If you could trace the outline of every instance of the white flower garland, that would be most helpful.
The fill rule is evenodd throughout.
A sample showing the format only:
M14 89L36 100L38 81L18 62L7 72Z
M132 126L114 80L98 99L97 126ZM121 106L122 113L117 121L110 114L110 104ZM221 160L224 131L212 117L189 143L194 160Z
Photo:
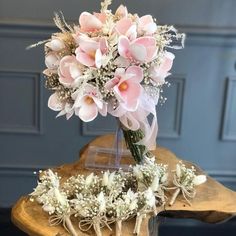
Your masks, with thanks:
M31 202L36 200L50 216L49 221L51 225L55 225L62 224L67 231L74 236L78 235L70 219L71 215L78 220L78 226L81 231L87 231L93 227L96 235L101 236L101 227L107 227L111 230L110 224L116 222L116 235L122 235L122 222L136 216L136 222L134 230L135 234L139 235L142 221L146 214L152 214L157 215L157 208L166 204L167 200L165 192L174 189L175 191L168 205L173 205L177 196L181 193L186 201L190 204L189 198L194 198L196 194L196 186L206 181L206 175L196 175L194 167L188 168L181 162L176 165L176 169L173 176L173 182L174 186L168 186L168 169L166 165L159 164L155 163L155 159L150 159L146 158L145 163L140 165L131 166L129 171L124 173L121 169L115 172L105 171L98 176L93 173L87 176L82 175L72 176L62 183L60 176L49 169L41 173L38 185L30 195Z

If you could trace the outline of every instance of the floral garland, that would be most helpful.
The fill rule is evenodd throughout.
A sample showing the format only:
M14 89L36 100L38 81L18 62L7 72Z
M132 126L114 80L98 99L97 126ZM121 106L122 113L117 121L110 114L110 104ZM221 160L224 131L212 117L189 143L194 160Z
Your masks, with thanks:
M66 115L67 120L74 114L86 123L93 120L100 114L104 116L111 115L117 118L121 125L127 145L137 163L142 162L143 155L149 151L155 149L158 129L156 111L156 106L159 99L164 103L165 99L161 94L164 85L168 84L164 79L169 76L175 55L166 49L179 49L183 47L185 35L179 34L173 26L159 25L151 15L147 15L140 17L136 14L129 13L126 7L121 5L114 14L108 8L112 1L105 0L101 4L101 11L95 13L83 12L80 16L78 25L71 26L66 23L63 15L55 14L54 22L61 31L53 34L51 38L31 46L33 47L45 42L45 63L47 68L43 73L46 78L46 87L54 92L48 100L48 107L60 113L56 116ZM149 123L147 116L152 113L153 119Z
M143 165L130 166L128 173L121 170L114 172L102 172L99 176L92 173L87 176L81 175L73 176L62 182L60 177L50 169L41 173L38 185L30 195L31 202L36 200L50 216L49 221L51 225L55 225L62 224L67 231L74 236L78 235L71 221L71 215L77 220L80 231L87 231L93 228L97 236L102 236L101 228L106 227L111 230L110 224L116 223L116 236L122 235L122 222L134 217L136 217L136 223L134 229L135 234L140 235L140 229L143 218L148 214L158 215L158 208L162 207L168 203L173 206L176 197L181 193L188 204L191 204L189 199L195 197L196 193L196 187L206 181L206 175L196 175L194 167L188 168L181 162L177 164L174 172L173 181L169 181L168 170L168 165L156 164L154 159L145 158ZM173 188L175 190L169 202L166 191L170 192ZM172 186L167 185L172 182Z

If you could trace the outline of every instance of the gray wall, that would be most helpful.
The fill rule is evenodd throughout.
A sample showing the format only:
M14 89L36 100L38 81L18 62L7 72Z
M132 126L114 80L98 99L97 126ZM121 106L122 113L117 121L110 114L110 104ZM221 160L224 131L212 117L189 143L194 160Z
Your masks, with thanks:
M157 0L124 1L116 0L114 4L114 9L121 3L126 4L132 12L143 14L149 13L155 16L160 22L174 24L181 30L187 33L186 48L177 52L173 73L170 79L172 86L166 90L167 102L164 106L158 108L158 117L160 128L159 136L157 140L158 144L167 147L183 158L197 163L211 175L236 190L236 40L236 1L232 0ZM73 0L67 1L57 0L30 0L0 0L0 207L10 207L20 195L30 192L36 183L36 178L32 171L73 161L78 158L78 152L83 145L96 136L113 130L111 125L115 122L110 118L105 122L104 118L83 125L77 118L73 118L68 122L63 118L55 119L56 114L47 108L47 101L49 94L44 88L44 80L41 75L44 65L43 47L27 51L25 47L30 44L49 37L51 33L56 31L51 19L55 10L63 10L65 17L69 20L77 21L79 14L85 10L91 11L99 9L99 1Z

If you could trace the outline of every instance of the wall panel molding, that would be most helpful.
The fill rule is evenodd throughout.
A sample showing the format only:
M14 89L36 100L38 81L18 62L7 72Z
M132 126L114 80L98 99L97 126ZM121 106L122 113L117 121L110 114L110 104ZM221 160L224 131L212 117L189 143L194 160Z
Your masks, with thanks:
M182 116L183 110L184 96L184 92L185 82L186 80L184 76L178 75L172 75L171 77L167 79L173 87L176 86L176 93L174 109L175 108L174 112L174 116L173 125L172 129L165 129L161 130L163 126L160 123L160 130L158 134L158 139L166 138L173 139L177 139L180 137L181 133ZM165 107L168 104L164 104ZM158 116L158 111L157 113L157 118ZM168 88L165 89L168 90Z
M236 77L231 77L227 79L226 93L224 107L223 116L221 137L223 141L236 141Z
M50 33L60 31L51 21L44 21L40 20L34 21L27 21L20 19L13 19L9 20L4 19L0 19L0 35L11 34L15 32L19 35L17 36L24 35L28 35L29 37L42 36L50 36ZM225 36L232 37L236 37L236 27L219 27L207 25L195 25L179 24L175 26L180 32L184 32L188 35L193 36L204 36L225 37ZM67 23L75 23L73 21Z
M37 72L25 71L14 71L10 70L6 71L0 69L0 84L2 79L4 79L5 84L8 80L10 83L14 80L22 80L22 82L30 81L30 83L32 83L33 94L31 99L33 99L33 114L29 114L31 115L32 123L28 124L10 124L12 123L7 124L7 122L1 123L1 118L0 121L0 133L24 134L42 134L43 127L42 114L42 84L41 73ZM8 99L13 95L9 94L9 95L10 96L5 98Z
M109 122L109 124L105 126L106 125L100 126L98 123L98 125L87 122L81 122L82 128L82 135L85 136L96 136L108 134L113 133L116 131L116 122L115 118L110 116L105 118L104 118L100 116L95 119L103 119L106 120L106 123ZM114 124L110 125L108 125L112 123ZM95 121L92 122L96 122L96 120Z

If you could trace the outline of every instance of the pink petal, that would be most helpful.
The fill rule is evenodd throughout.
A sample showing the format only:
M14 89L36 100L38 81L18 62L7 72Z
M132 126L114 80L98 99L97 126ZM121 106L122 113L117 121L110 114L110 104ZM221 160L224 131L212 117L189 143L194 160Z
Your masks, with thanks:
M114 62L115 64L116 65L120 67L128 67L130 63L131 62L127 59L121 56L117 57L119 58L116 58Z
M99 109L102 109L103 107L103 101L100 99L94 96L92 96L92 100L93 99L95 104L96 104Z
M103 24L106 22L107 17L106 13L98 13L94 12L93 15L97 17L96 18L100 20Z
M145 31L147 34L151 34L155 33L157 29L157 25L156 24L153 20L152 16L150 15L146 15L142 17L139 20L139 28L141 31Z
M146 60L147 56L147 52L146 48L142 45L136 44L132 44L130 47L130 52L132 56L132 58L138 61L143 62Z
M130 81L131 79L135 82L138 83L142 82L143 78L143 69L141 67L137 66L130 66L126 71L127 76L129 73L132 77L131 76Z
M144 26L148 24L153 23L153 19L151 15L147 15L143 16L139 18L139 22L141 26Z
M100 46L99 44L99 47L102 53L103 54L107 53L108 49L108 44L106 39L105 38L101 38L99 42Z
M146 61L148 62L152 60L153 60L157 53L156 41L154 37L146 36L145 37L141 37L133 41L132 44L139 45L141 45L145 47L147 54Z
M90 94L97 95L99 93L98 88L93 86L94 85L89 84L85 84L87 85L84 87L84 90L85 94Z
M126 33L132 25L133 24L131 20L132 19L127 18L123 18L116 23L116 27L115 28L117 32L121 35L126 35Z
M98 30L102 28L102 22L95 16L87 12L83 12L80 16L79 21L81 28L82 31L89 32Z
M103 104L103 105L102 109L99 109L99 113L103 116L107 116L107 104Z
M77 50L75 51L76 55L76 59L82 64L86 66L91 67L95 65L95 60L85 53L80 50Z
M127 58L127 54L129 51L130 42L128 38L124 36L120 36L119 38L118 45L118 51L121 56Z
M80 69L77 64L73 63L74 64L71 64L69 69L70 71L71 77L74 79L78 78L82 74Z
M52 69L56 69L59 65L60 60L59 56L55 53L51 52L52 53L48 53L45 58L45 63L47 67L47 68Z
M137 26L135 25L133 25L127 30L126 35L131 41L136 39L137 37Z
M115 77L115 78L112 79L107 82L106 83L104 87L106 88L104 89L110 90L116 85L119 83L119 79Z
M59 70L61 75L65 77L70 77L70 75L69 68L70 64L74 62L75 57L71 56L66 56L62 58L60 62Z
M165 57L163 61L160 66L161 71L163 71L167 72L171 70L173 63L173 59L174 61L175 56L174 54L170 52L166 52L165 55Z
M75 80L71 77L66 77L60 76L59 79L60 83L64 85L64 86L68 86L72 84L74 81Z
M64 109L64 103L61 102L58 97L57 93L52 94L49 98L48 102L48 106L51 110L56 111L62 111L60 110Z
M97 117L98 113L98 109L95 103L94 104L88 105L84 105L79 109L78 114L78 115L82 121L87 122L89 122L93 120Z
M142 90L142 88L140 84L130 82L129 80L125 81L128 83L128 87L127 91L122 92L120 91L119 91L121 95L126 102L127 104L132 101L136 100L140 97Z
M80 49L87 53L90 53L96 51L99 47L99 43L96 41L84 36L81 36L78 38L79 44Z
M95 59L95 64L97 68L100 68L102 64L102 53L100 49L98 49L96 50Z
M142 88L140 84L130 82L129 80L125 80L125 82L126 82L128 86L127 90L123 91L119 90L119 86L124 80L121 80L121 81L118 85L114 87L114 91L118 100L121 101L124 106L126 110L133 111L137 109L138 102L138 98L140 97L142 90Z

